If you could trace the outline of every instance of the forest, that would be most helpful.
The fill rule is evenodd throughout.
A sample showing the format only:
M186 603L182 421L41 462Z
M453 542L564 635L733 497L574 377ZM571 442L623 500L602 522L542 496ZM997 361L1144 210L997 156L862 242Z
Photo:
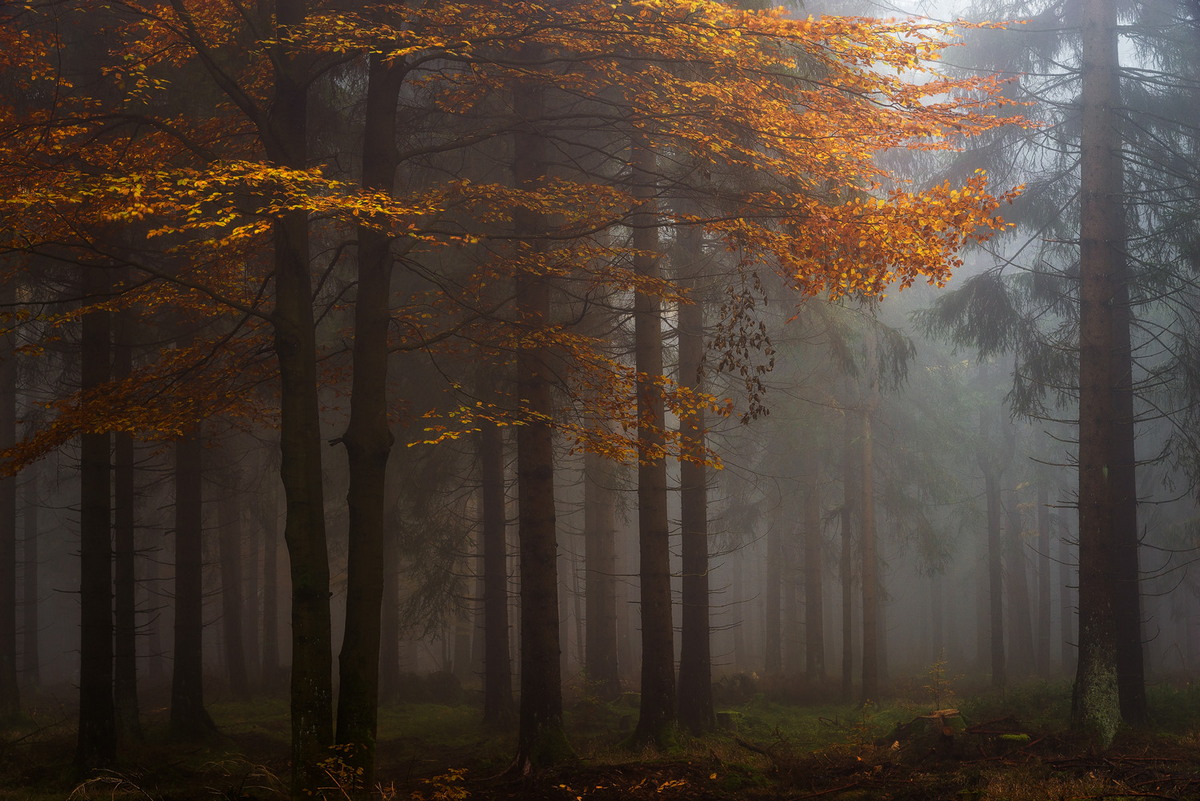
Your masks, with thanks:
M966 801L1200 798L1200 516L1200 4L1193 0L992 0L903 8L860 0L766 3L738 0L0 0L0 799L414 799L818 799Z

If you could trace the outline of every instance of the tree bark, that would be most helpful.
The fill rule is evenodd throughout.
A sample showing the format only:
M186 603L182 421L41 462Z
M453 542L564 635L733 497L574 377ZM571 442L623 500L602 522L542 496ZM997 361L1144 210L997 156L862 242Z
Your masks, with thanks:
M512 691L512 673L509 647L507 518L505 492L505 468L503 432L496 424L484 424L479 436L479 452L481 471L483 561L484 647L484 724L495 730L506 729L513 723L515 709Z
M1117 625L1114 558L1117 548L1114 499L1122 489L1114 485L1114 439L1119 410L1114 407L1114 390L1120 377L1112 370L1116 351L1114 316L1118 254L1114 234L1121 229L1119 147L1114 111L1119 99L1116 15L1112 0L1083 0L1083 26L1081 164L1079 428L1079 649L1072 707L1072 728L1085 734L1099 748L1109 746L1121 721L1116 663Z
M1031 608L1028 580L1027 561L1022 537L1023 525L1017 498L1013 496L1006 508L1007 532L1006 574L1008 582L1010 663L1011 670L1018 676L1027 676L1033 672L1035 662L1034 639L1031 618Z
M853 536L853 512L861 495L856 483L858 457L855 446L855 437L857 422L854 415L844 410L842 483L843 491L840 513L840 551L839 574L841 593L841 621L842 643L841 676L841 695L843 702L849 702L853 696L854 640Z
M876 348L875 333L870 331L867 342L867 367L870 377L870 388L861 415L861 549L862 637L862 678L861 697L863 702L878 702L880 687L879 645L880 641L878 596L879 586L874 497L874 466L872 417L879 400L878 358Z
M136 645L137 628L136 613L136 555L135 526L136 518L135 455L133 435L127 432L120 432L115 435L113 475L114 486L115 602L115 633L114 700L119 734L126 738L139 741L142 737L139 713ZM132 373L132 322L129 311L118 312L115 322L113 359L115 378L127 378Z
M110 436L105 433L89 433L81 437L80 516L80 595L81 613L80 636L80 692L78 739L75 763L81 775L110 766L116 759L116 723L113 693L113 612ZM110 312L92 309L82 316L80 350L82 387L86 393L109 380L111 328ZM103 267L89 267L86 272L87 295L94 297L106 294L110 286Z
M326 781L323 766L333 734L331 636L329 563L324 513L320 415L317 388L316 344L310 269L308 215L303 209L283 213L273 221L276 302L272 315L274 347L280 373L280 428L281 476L286 498L285 539L290 560L292 645L290 695L292 758L291 794L300 801ZM309 77L306 60L287 45L287 33L307 20L306 0L275 0L279 44L272 97L263 138L269 159L285 167L308 168L307 119Z
M764 566L765 584L762 594L763 602L763 667L765 675L776 676L782 674L783 664L782 631L782 588L784 561L784 553L782 529L785 524L782 508L783 502L781 498L770 515L766 537L767 560Z
M531 417L517 429L517 475L519 514L518 530L520 566L520 699L517 752L512 771L521 774L566 760L571 753L563 728L557 565L557 543L552 426L554 411L551 392L553 371L543 345L521 347L516 358L518 400ZM543 89L531 84L521 84L514 91L514 109L519 126L514 135L513 172L518 188L533 190L546 173L546 141L536 124L544 117ZM518 313L532 334L551 325L551 299L549 281L545 276L525 274L516 281L516 304ZM543 215L527 208L514 212L514 230L518 237L526 237L532 253L545 249ZM533 47L526 47L523 56L532 61L538 56Z
M394 438L387 419L388 335L392 269L391 236L368 225L358 226L359 248L350 419L342 440L348 455L349 484L347 502L349 516L345 632L339 660L339 688L336 740L343 750L341 755L355 770L354 789L363 790L373 786L379 688L380 624L383 593L383 550L386 470ZM364 189L393 192L398 157L395 146L398 96L405 74L403 62L370 55L363 143L362 185Z
M23 540L22 538L23 648L22 671L26 687L37 688L40 684L39 612L39 557L38 552L39 526L38 467L34 465L25 470Z
M1003 542L1001 525L1002 503L1001 505L999 471L995 464L986 430L986 418L989 411L980 409L980 432L985 451L980 453L978 458L984 481L987 525L988 625L990 635L989 648L992 687L1003 688L1007 682L1005 645L1004 638L1003 582Z
M824 588L823 541L821 527L821 510L820 481L821 461L815 445L806 456L805 480L807 485L804 500L804 550L805 630L805 675L810 682L823 682L825 675L824 611Z
M16 476L0 477L0 721L15 720L20 714L20 700L17 665L17 527ZM16 443L16 404L17 382L15 333L10 329L0 336L0 451L9 448ZM0 306L10 310L16 303L16 281L10 277L0 285Z
M1052 620L1050 530L1049 497L1046 477L1043 470L1039 470L1038 474L1036 523L1037 527L1037 569L1038 597L1036 667L1039 677L1048 678L1051 673L1050 657L1052 636L1051 629Z
M663 397L655 380L663 374L661 300L649 292L637 291L634 298L635 356L638 427L638 525L639 537L642 664L639 718L631 741L638 744L667 745L676 719L676 698L666 468L664 445L665 412ZM635 130L631 135L630 151L633 176L632 192L640 204L631 221L635 272L646 279L660 278L655 176L657 159L644 133Z
M203 443L198 425L176 442L175 489L175 568L174 656L170 708L170 726L173 737L185 740L199 739L215 731L215 727L204 706L203 679L203 556L202 479Z

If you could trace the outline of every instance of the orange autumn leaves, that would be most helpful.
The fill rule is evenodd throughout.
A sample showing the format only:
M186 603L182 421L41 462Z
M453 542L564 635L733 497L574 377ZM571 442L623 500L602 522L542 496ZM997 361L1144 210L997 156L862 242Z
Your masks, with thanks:
M603 396L606 414L630 428L635 375L595 339L560 325L530 334L508 304L507 282L522 272L547 274L616 296L637 289L681 301L670 281L647 282L632 273L626 224L638 206L625 184L624 137L640 132L660 157L660 224L666 241L674 224L694 225L752 262L782 271L802 294L881 294L889 285L945 281L964 244L1003 228L996 211L1014 192L991 193L981 173L960 186L908 187L876 158L890 148L945 149L1005 122L988 111L1002 102L994 78L954 79L936 72L935 60L956 34L949 26L922 21L885 21L855 17L791 18L781 10L749 11L706 0L356 4L315 3L305 25L282 30L240 4L216 0L130 1L118 3L8 3L0 12L0 69L7 87L0 96L0 250L31 271L41 258L132 269L125 304L147 320L178 307L187 319L208 320L210 350L193 349L197 397L214 403L168 403L162 393L189 392L183 354L147 358L140 375L160 402L121 401L145 414L106 417L105 404L80 396L58 401L54 443L75 431L109 428L171 435L183 416L223 413L220 374L238 386L237 362L259 352L270 310L270 227L278 215L304 210L327 250L314 259L314 276L333 276L353 251L350 230L364 222L388 232L426 282L395 303L394 348L505 362L515 348L553 346L563 357L574 403ZM406 114L433 114L456 124L399 143L404 190L388 194L359 189L347 156L327 152L306 170L286 170L264 158L259 110L269 103L270 63L285 51L354 83L352 67L367 53L385 54L407 71ZM552 100L542 126L562 147L588 150L585 166L566 164L535 189L519 191L495 171L453 173L445 156L494 158L513 125L506 97L518 81L541 83ZM62 40L61 23L97 14L102 79L85 84L58 66L73 43ZM435 440L468 430L481 418L520 423L520 407L453 402L429 422ZM508 223L517 208L535 209L551 220L544 249L511 240ZM558 422L585 447L626 456L630 443L599 435L577 415ZM726 401L681 391L659 376L679 414L698 404L728 410ZM224 79L187 101L205 74L200 63L219 64ZM342 298L318 295L314 301L335 312ZM519 55L531 44L541 56L533 63Z

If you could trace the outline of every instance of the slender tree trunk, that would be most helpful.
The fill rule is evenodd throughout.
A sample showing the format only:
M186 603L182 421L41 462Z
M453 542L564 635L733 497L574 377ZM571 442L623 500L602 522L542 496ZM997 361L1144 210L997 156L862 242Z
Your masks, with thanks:
M788 521L783 544L781 599L781 645L783 649L782 673L789 677L800 676L803 662L803 643L802 618L800 606L801 587L800 582L802 571L799 562L799 553L803 531L802 514L787 512L784 517Z
M1035 657L1025 548L1022 537L1023 528L1021 515L1014 496L1005 509L1008 529L1006 559L1009 608L1009 640L1011 648L1011 665L1013 672L1019 676L1032 674Z
M108 434L92 433L81 437L80 561L81 565L80 690L78 741L75 762L81 774L110 766L116 758L116 722L113 692L113 614L110 438ZM93 310L83 315L80 348L82 386L85 392L104 384L110 377L110 312ZM106 294L111 286L101 267L90 267L86 273L87 294L94 297Z
M1114 319L1119 243L1112 238L1121 229L1119 149L1115 109L1119 101L1116 14L1112 0L1084 0L1081 11L1083 24L1081 162L1079 433L1079 652L1072 707L1072 727L1086 734L1097 747L1107 748L1121 722L1117 674L1117 577L1113 562L1117 551L1115 498L1125 489L1116 485L1113 464L1115 431L1121 410L1114 408L1114 390L1121 377L1113 369L1117 348Z
M872 417L878 402L878 359L876 349L875 332L868 332L867 350L867 368L871 377L869 394L861 415L861 508L862 512L861 539L862 644L862 682L861 695L863 702L879 701L880 681L879 646L880 640L878 595L879 587L874 498L874 467Z
M310 269L308 214L302 209L277 216L273 225L276 301L272 316L280 378L281 415L280 420L281 475L287 506L284 536L290 558L292 635L290 696L292 759L291 796L300 801L326 781L323 767L333 735L331 633L329 564L324 512L320 417L317 388L316 341ZM306 0L275 0L276 21L281 42L264 140L269 158L286 167L307 168L308 69L303 57L287 45L287 33L307 21Z
M1038 597L1036 667L1038 675L1047 679L1051 675L1050 656L1052 635L1051 630L1052 613L1049 497L1046 477L1039 470L1037 493L1036 523L1037 527L1037 569Z
M279 598L279 585L278 576L279 560L278 549L279 539L277 510L272 496L263 506L260 512L261 534L263 538L263 598L262 621L262 679L264 687L273 688L283 673L280 657L278 624L279 620L278 602Z
M681 448L696 461L684 460L680 466L682 577L681 643L678 690L678 711L680 723L696 734L715 728L716 720L712 695L712 684L707 492L708 473L704 460L706 425L703 407L679 417ZM678 312L679 382L682 387L700 390L704 349L704 307L698 294L702 246L700 230L688 228L679 232L680 252L688 262L682 267L684 288L691 293L692 303L679 305Z
M983 472L984 496L988 512L988 626L991 636L988 650L991 662L991 687L1002 687L1008 683L1004 653L1004 601L1003 580L1004 572L1003 549L1000 520L1001 507L1000 496L1000 481L990 453L984 453L979 456L979 465ZM980 410L979 415L981 427L985 412Z
M809 682L823 682L825 677L823 539L821 530L820 457L814 446L806 457L806 489L804 501L804 542L805 636L805 673Z
M203 444L198 425L176 443L175 490L175 574L174 655L170 710L171 735L184 740L198 739L216 730L204 704L203 681L203 570L202 479Z
M543 345L520 348L516 359L518 400L532 417L517 429L517 472L519 515L520 597L520 699L517 752L512 771L521 774L568 759L571 753L563 728L560 657L560 627L558 609L557 549L552 418L554 411L551 391L553 371ZM524 83L514 89L514 111L521 126L514 135L513 172L518 188L533 190L546 173L546 140L536 126L545 114L542 88ZM527 274L516 281L516 309L531 333L538 333L551 324L551 297L548 277ZM542 214L528 209L518 209L513 216L516 236L529 238L533 251L545 249ZM539 55L531 45L522 54L530 61Z
M781 500L772 513L766 537L767 558L764 568L766 582L763 591L763 625L764 631L762 636L764 673L771 676L776 676L782 673L783 664L782 633L782 587L784 560L782 529L784 525Z
M586 672L589 683L601 699L612 700L619 696L621 690L620 669L617 647L616 540L614 472L608 460L598 454L586 453L584 459L584 507L586 630Z
M853 511L861 494L856 482L858 461L855 445L856 418L847 410L844 414L843 469L843 493L840 514L840 551L839 574L841 590L841 620L842 642L841 677L841 695L843 702L849 702L853 696L854 644L853 532Z
M1125 231L1122 223L1120 239L1113 244L1116 270L1115 302L1112 309L1115 349L1113 356L1115 382L1112 391L1115 414L1113 452L1110 459L1112 488L1117 494L1111 501L1114 511L1114 576L1117 676L1122 720L1128 724L1141 725L1148 721L1142 630L1142 610L1137 499L1133 362L1131 339L1132 313L1129 286L1130 280ZM1119 161L1117 184L1123 186L1123 165ZM1124 210L1115 212L1124 224Z
M261 563L262 552L261 543L251 536L249 542L243 547L246 554L245 571L246 578L243 584L244 632L243 638L249 690L254 692L261 688L262 667L261 652L261 629L262 613L260 599Z
M339 689L336 738L348 763L356 769L354 784L360 790L374 786L374 758L377 730L381 606L383 594L383 550L386 470L394 438L387 419L388 334L392 268L391 237L367 224L358 227L359 252L350 418L343 440L348 456L349 484L347 503L349 513L345 631L339 662ZM387 192L393 191L398 157L395 146L398 97L405 73L403 62L370 55L363 146L363 188Z
M1060 655L1061 669L1063 673L1074 673L1078 640L1076 629L1076 608L1073 602L1072 594L1071 567L1078 564L1074 557L1065 532L1058 537L1058 580L1060 591Z
M135 454L133 436L126 431L115 434L113 477L114 485L115 599L115 629L114 700L119 734L129 739L140 740L142 736L139 715L136 645L137 630L135 593L137 580L135 566L136 557L135 526L136 515ZM129 312L122 311L117 314L114 336L114 372L116 378L127 378L132 372L131 320Z
M504 442L501 427L485 423L479 435L479 452L481 471L483 561L484 647L484 724L493 729L507 729L513 721L515 709L512 691L512 669L509 649L507 511L506 513Z
M635 354L638 427L638 526L639 536L642 663L639 719L632 739L634 743L665 745L676 718L676 699L669 534L667 507L666 460L662 453L664 442L665 412L663 398L655 379L663 374L661 300L648 292L638 291L634 298ZM657 160L644 134L634 131L630 144L634 194L640 203L633 221L634 272L647 279L660 278L655 176Z
M231 479L226 488L226 496L218 500L218 543L221 583L222 633L227 676L232 694L242 700L249 696L249 684L246 666L244 620L248 619L246 615L246 606L243 596L243 578L242 573L243 555L240 513L234 492L239 483L237 471L230 471Z
M23 638L23 656L22 671L26 687L37 688L40 684L39 609L39 556L38 552L39 526L38 467L34 465L25 470L24 509L24 527L22 544Z
M20 714L20 703L17 664L17 531L16 476L0 477L0 722L16 719ZM16 403L17 381L15 335L11 330L0 336L0 451L9 448L16 442ZM12 309L16 300L16 281L9 277L0 287L0 307Z

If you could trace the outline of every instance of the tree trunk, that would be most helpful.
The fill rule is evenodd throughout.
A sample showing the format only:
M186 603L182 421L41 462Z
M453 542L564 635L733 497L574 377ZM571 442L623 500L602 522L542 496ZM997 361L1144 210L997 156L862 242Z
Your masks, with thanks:
M1142 630L1142 611L1136 471L1136 441L1131 330L1133 319L1129 287L1130 281L1124 222L1124 211L1121 207L1116 214L1121 223L1121 235L1114 245L1116 288L1112 312L1114 331L1113 373L1115 380L1112 388L1114 413L1113 452L1110 457L1112 489L1117 494L1112 499L1114 518L1114 576L1117 677L1122 719L1128 724L1141 725L1148 721ZM1116 185L1123 186L1123 164L1118 160Z
M821 528L820 457L815 445L807 455L805 476L807 485L804 500L804 550L805 630L805 675L810 682L823 682L825 677L824 610L824 591L823 540Z
M699 407L679 419L680 447L696 461L682 460L680 467L682 577L681 643L678 688L678 713L680 722L691 732L698 734L715 728L716 720L712 695L712 684L707 495L708 472L704 460L706 425L704 409ZM678 307L679 385L699 391L704 351L704 309L699 282L702 248L700 230L690 227L679 232L680 252L686 261L682 268L682 287L690 293L692 302Z
M988 626L990 633L989 649L992 687L1003 688L1007 682L1004 634L1003 593L1003 541L1001 527L1001 504L999 475L991 452L981 452L978 458L984 479L987 526ZM986 435L986 410L980 410L980 423L981 437L985 450L991 451Z
M1006 556L1009 609L1009 637L1012 671L1019 676L1028 676L1033 672L1035 655L1028 582L1027 562L1022 534L1023 526L1017 498L1013 497L1005 510L1008 530Z
M17 664L17 531L16 476L0 477L0 722L14 720L20 715L20 703ZM0 451L9 448L16 443L16 403L17 381L15 335L10 329L0 337ZM16 281L9 276L0 287L0 306L12 310L16 301Z
M1077 564L1077 554L1073 561L1070 544L1064 531L1058 538L1058 581L1060 592L1060 660L1062 673L1073 673L1076 665L1078 637L1076 631L1076 606L1072 603L1071 578L1071 566Z
M339 688L336 737L343 759L355 769L354 788L360 790L373 787L379 686L380 622L383 587L383 551L386 469L394 439L387 418L388 334L392 270L391 237L369 225L358 226L359 249L349 426L341 439L347 450L349 474L347 584L344 637L339 659ZM393 191L398 157L395 146L398 96L405 74L403 62L370 55L364 127L362 181L365 190Z
M520 568L520 700L517 752L512 771L521 774L568 759L571 753L563 728L558 600L556 513L554 491L554 458L551 420L554 413L551 391L553 372L543 345L521 347L516 358L518 400L531 418L517 428L518 529ZM514 89L514 110L521 127L514 133L513 172L518 188L534 190L546 172L546 140L535 125L544 115L543 89L524 83ZM528 274L517 279L516 304L519 317L534 335L551 324L551 297L548 277ZM529 237L533 251L545 249L543 216L535 210L519 209L514 214L514 230L518 237ZM530 61L539 55L532 45L522 53Z
M600 698L610 700L617 698L621 691L620 668L617 647L617 635L615 487L616 476L606 457L586 452L584 459L584 514L586 627L585 670L589 684Z
M1117 644L1116 541L1115 523L1118 512L1113 502L1123 488L1114 485L1113 466L1115 430L1121 410L1114 408L1114 390L1120 378L1112 368L1117 349L1114 320L1119 243L1111 239L1121 228L1119 150L1115 110L1119 97L1116 15L1112 0L1083 0L1083 21L1081 163L1079 431L1079 651L1072 707L1072 727L1088 736L1095 745L1104 749L1111 743L1120 721L1116 657Z
M875 333L870 331L867 342L867 367L870 377L870 390L861 414L861 508L862 512L861 539L862 645L862 682L861 695L863 702L879 702L879 618L878 595L879 587L874 498L874 471L872 417L878 403L879 383Z
M278 620L279 585L278 576L279 559L278 550L279 539L277 510L273 494L263 505L260 512L261 535L263 539L263 597L262 620L262 679L264 688L273 688L284 673L280 658Z
M24 527L22 544L23 638L23 654L22 671L26 687L37 688L40 684L39 612L39 573L38 554L39 524L38 465L32 465L24 471L25 480L24 499Z
M78 740L75 762L81 775L110 766L116 758L116 723L113 693L113 614L110 438L108 434L92 433L81 436L80 515L80 597L81 613L80 636L80 692ZM82 386L85 392L106 383L110 374L110 312L93 309L82 316L80 350ZM86 270L87 295L94 297L106 294L111 286L101 267L91 267Z
M139 715L136 644L137 629L136 612L136 547L135 538L136 504L134 439L129 432L120 432L115 435L113 477L114 485L115 599L115 630L114 699L118 730L123 737L139 741L142 736ZM114 340L114 378L126 378L132 373L132 322L128 311L117 313Z
M841 695L843 702L849 702L853 696L854 640L853 535L853 511L861 495L855 480L858 472L856 468L858 460L855 445L856 420L854 415L845 409L844 415L843 460L843 493L840 514L840 551L839 574L841 593L841 622L842 644L841 675Z
M243 594L243 578L242 573L243 555L240 513L234 493L239 484L237 471L229 471L231 479L225 489L226 495L218 500L218 543L221 585L222 632L227 675L231 692L235 698L246 699L249 695L249 684L246 666L244 620L248 620Z
M1036 522L1037 528L1037 567L1038 597L1036 667L1038 675L1043 678L1048 678L1051 674L1050 656L1052 635L1051 631L1052 613L1049 497L1046 477L1040 469L1038 477Z
M329 564L324 513L320 415L317 388L316 345L310 267L308 214L302 209L282 213L273 223L276 301L272 316L275 337L274 348L280 372L280 428L281 474L287 506L284 536L290 560L292 645L290 695L292 762L291 794L301 800L327 780L322 766L332 740L332 678ZM284 166L307 169L307 117L309 76L302 56L292 51L287 43L287 33L307 20L306 0L275 0L276 19L281 45L275 61L274 92L268 114L264 141L269 159Z
M173 737L186 740L200 739L216 730L204 706L203 685L203 553L202 478L203 445L198 425L176 443L175 490L175 570L174 655L170 710L170 726Z
M505 493L505 467L503 432L499 426L485 423L479 435L479 453L481 468L481 491L483 558L484 668L484 702L483 717L485 725L494 730L507 729L513 721L515 708L512 690L512 672L509 648L507 515Z
M657 296L640 290L634 296L635 354L638 430L638 528L639 536L642 663L639 719L631 741L640 744L666 745L676 718L676 700L666 465L663 454L665 419L664 400L656 381L663 373L661 302ZM655 181L657 159L644 134L635 130L631 137L632 191L640 204L631 222L634 271L643 278L656 279L660 277Z
M765 584L763 591L763 635L762 640L764 673L770 676L780 676L783 667L782 640L782 589L784 558L782 529L785 525L781 499L771 513L766 536L767 559L764 566Z
M243 638L248 683L249 689L253 692L261 688L262 667L261 652L261 629L262 613L260 601L261 562L262 554L261 543L251 536L249 542L242 546L246 554L245 571L246 578L243 584L243 607L245 611Z

